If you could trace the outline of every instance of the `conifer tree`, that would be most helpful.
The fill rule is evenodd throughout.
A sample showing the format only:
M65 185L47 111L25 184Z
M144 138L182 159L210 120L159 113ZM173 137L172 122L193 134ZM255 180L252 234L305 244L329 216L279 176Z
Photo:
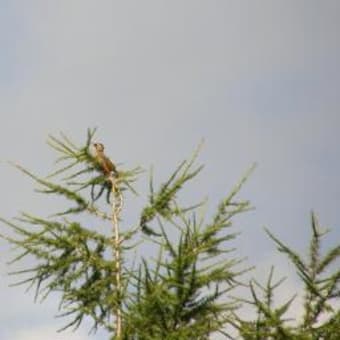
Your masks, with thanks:
M17 163L13 165L34 181L43 195L62 196L68 207L48 217L24 213L14 220L0 219L12 232L2 232L1 236L15 246L17 252L10 263L19 262L26 257L34 257L34 266L11 272L19 278L13 285L26 285L35 290L35 300L44 300L52 292L60 292L59 316L65 317L65 325L61 330L69 328L77 329L85 318L92 319L94 331L101 327L107 331L109 340L144 340L211 339L224 337L228 339L300 339L339 340L340 312L332 302L340 297L340 271L331 271L340 255L340 244L331 249L322 257L319 244L325 233L320 230L316 217L312 213L312 235L308 262L267 231L279 250L288 256L304 284L305 301L303 319L293 324L287 322L287 314L295 297L289 297L283 305L275 306L275 292L284 280L274 281L274 267L265 285L254 279L247 286L243 274L251 269L234 253L232 242L238 234L233 225L234 217L251 209L250 203L235 197L254 168L253 166L229 194L221 200L213 216L203 216L205 202L195 202L189 206L181 206L179 197L184 187L200 173L203 167L196 164L200 147L188 160L181 162L164 182L156 189L152 171L150 175L147 202L140 212L137 220L130 225L123 217L122 212L129 215L129 207L125 203L126 194L131 193L138 199L134 183L145 175L141 168L125 169L111 162L101 143L93 143L95 131L89 129L84 145L78 146L63 134L49 137L49 144L58 154L57 169L46 177L38 176ZM252 305L258 314L254 320L239 317L239 309L246 304ZM249 287L249 297L233 297L234 288ZM137 250L142 246L152 250L152 256L140 255Z
M196 164L199 149L189 160L181 162L167 180L156 189L150 175L148 202L141 212L139 220L133 225L126 225L121 215L122 209L129 209L124 204L124 196L128 191L136 194L134 183L142 172L140 168L128 169L117 168L102 155L100 160L93 152L93 141L95 130L88 130L87 139L84 145L79 147L63 134L58 137L50 136L49 144L59 155L57 162L59 168L46 177L40 177L18 164L14 166L39 185L38 192L47 195L62 196L68 203L68 208L47 218L24 213L15 221L0 219L15 232L2 235L20 251L10 263L18 262L27 256L35 257L36 265L11 273L24 277L14 284L26 284L35 289L35 298L43 300L53 291L61 292L60 316L65 316L67 321L63 329L79 327L85 316L92 318L94 331L100 326L107 330L112 339L206 339L215 332L222 332L237 304L222 296L239 284L238 278L246 269L238 268L240 261L227 244L238 235L232 229L232 217L251 208L248 201L236 201L235 197L249 173L241 181L231 193L222 200L212 218L206 220L199 212L202 202L185 208L179 204L178 195L185 185L200 173L203 167ZM141 257L131 260L141 241L150 243L156 255L151 258ZM97 144L96 149L103 150L103 146ZM106 169L104 162L108 161Z
M238 330L242 339L251 340L263 339L268 340L280 339L305 340L336 340L340 338L340 310L339 306L340 294L340 243L330 249L322 257L321 250L321 240L327 234L328 230L321 231L316 215L312 211L311 218L311 224L312 236L310 241L309 252L307 260L287 246L270 232L266 229L267 233L277 246L278 251L284 253L296 269L297 274L303 284L303 314L299 320L290 320L289 315L289 310L296 296L288 297L286 302L280 306L274 306L275 297L274 292L283 282L285 278L281 279L274 283L273 278L274 268L271 268L268 279L265 285L260 284L256 279L250 283L251 300L241 299L238 300L251 305L256 309L257 318L251 321L242 319L235 315L237 321L234 325Z

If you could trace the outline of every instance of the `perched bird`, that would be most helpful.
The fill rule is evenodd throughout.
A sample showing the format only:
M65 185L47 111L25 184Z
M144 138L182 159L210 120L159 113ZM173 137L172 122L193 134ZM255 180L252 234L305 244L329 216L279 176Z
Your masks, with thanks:
M94 143L95 153L96 151L95 157L105 176L106 175L110 175L112 171L115 175L118 175L118 173L115 166L111 160L104 154L104 145L101 143Z

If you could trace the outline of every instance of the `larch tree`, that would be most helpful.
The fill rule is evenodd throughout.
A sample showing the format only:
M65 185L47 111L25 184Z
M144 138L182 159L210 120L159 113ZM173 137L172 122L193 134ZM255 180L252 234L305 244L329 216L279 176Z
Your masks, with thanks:
M308 262L267 231L281 252L285 253L295 266L305 288L304 316L293 326L285 317L294 298L289 298L283 306L273 307L274 291L283 281L273 282L273 269L266 284L262 285L256 280L246 283L243 275L251 269L237 255L231 243L238 234L233 225L234 217L251 209L250 202L235 197L254 168L254 165L228 195L221 200L213 216L203 216L204 200L187 207L181 205L178 198L184 186L198 175L203 167L196 165L199 147L190 159L182 162L159 187L155 188L153 174L149 175L149 189L146 206L141 209L138 220L130 225L122 219L122 212L129 213L129 206L124 205L127 192L137 196L134 183L144 174L141 168L123 169L114 164L104 152L104 145L93 141L95 130L89 129L84 146L78 146L62 133L59 137L50 136L49 145L58 153L57 170L45 177L40 177L18 164L13 165L37 183L40 194L63 197L69 207L47 218L24 213L14 220L0 219L13 231L0 233L2 237L15 246L17 252L10 263L20 262L25 256L34 258L34 266L10 273L22 277L14 285L26 285L35 290L35 300L43 300L52 292L60 292L59 315L65 317L65 325L61 330L69 328L77 329L85 318L91 318L94 331L104 327L110 339L154 340L159 339L213 339L218 336L230 339L339 339L340 312L331 301L339 299L340 270L333 272L328 269L340 258L340 244L321 257L320 252L320 240L324 235L318 225L316 217L312 214L312 237ZM254 319L243 320L238 312L246 304L253 306L257 314ZM249 287L249 297L235 297L232 293L238 287ZM148 243L153 255L138 255L137 250Z

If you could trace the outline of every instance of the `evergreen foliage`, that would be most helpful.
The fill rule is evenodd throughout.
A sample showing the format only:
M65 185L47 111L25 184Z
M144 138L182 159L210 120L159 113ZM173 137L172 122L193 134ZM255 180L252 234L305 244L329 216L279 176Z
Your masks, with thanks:
M309 254L307 260L286 245L266 229L268 236L276 243L278 250L286 255L294 267L304 286L304 297L303 307L304 313L301 320L292 321L286 316L295 296L288 298L284 304L278 307L273 306L275 289L282 285L284 278L273 284L273 267L271 270L266 285L262 285L255 280L250 282L251 300L240 300L255 307L258 319L250 321L243 320L236 316L237 321L234 325L239 331L242 338L247 340L268 339L325 340L336 340L340 338L340 309L335 303L339 303L340 293L340 272L339 268L340 250L340 245L337 245L326 252L325 256L321 256L321 240L329 231L321 231L316 215L312 211L311 220L312 237L310 241ZM256 288L263 293L259 298Z
M14 285L26 285L35 290L35 300L43 300L52 292L60 292L60 315L67 320L62 330L69 328L77 329L85 318L93 320L93 331L100 327L106 329L111 339L153 340L160 339L212 339L218 336L233 339L339 339L340 310L331 302L340 298L340 270L331 271L340 255L340 244L321 256L320 243L325 234L320 229L316 216L312 213L312 237L307 261L267 231L281 253L286 254L295 267L304 285L304 314L302 320L292 323L286 318L295 297L290 297L280 306L275 306L275 291L285 280L274 281L274 267L270 272L267 282L263 285L254 279L246 286L243 274L250 270L235 253L231 243L238 235L233 226L233 217L252 209L249 202L235 199L242 186L253 170L253 166L229 194L221 200L211 218L201 215L203 202L195 202L192 206L182 207L177 198L184 186L199 174L203 167L196 165L199 147L189 160L181 162L165 182L155 189L152 172L150 176L148 202L139 215L139 220L132 225L127 225L121 216L125 192L137 194L133 184L143 172L141 168L127 169L118 168L117 174L106 175L93 152L92 147L95 130L89 130L84 146L77 146L64 134L49 139L49 144L58 154L57 169L47 177L38 176L17 164L13 165L35 181L41 194L60 196L66 200L68 207L49 217L34 216L26 212L14 220L0 219L11 231L0 235L16 247L17 253L10 263L20 262L26 257L34 257L35 263L32 267L12 272L11 275L22 277ZM148 243L156 256L151 257L137 256L135 261L131 261L141 242ZM239 308L245 305L253 306L257 314L254 320L245 320L239 316ZM249 287L249 297L234 298L229 295L238 287Z

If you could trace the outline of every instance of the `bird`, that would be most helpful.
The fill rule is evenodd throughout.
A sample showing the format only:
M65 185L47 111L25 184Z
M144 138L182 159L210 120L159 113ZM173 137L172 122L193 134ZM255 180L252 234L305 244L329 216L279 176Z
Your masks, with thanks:
M101 143L94 143L95 153L95 157L97 162L101 169L104 174L104 175L108 176L113 172L117 177L118 173L117 170L115 166L111 160L104 154L104 145Z

